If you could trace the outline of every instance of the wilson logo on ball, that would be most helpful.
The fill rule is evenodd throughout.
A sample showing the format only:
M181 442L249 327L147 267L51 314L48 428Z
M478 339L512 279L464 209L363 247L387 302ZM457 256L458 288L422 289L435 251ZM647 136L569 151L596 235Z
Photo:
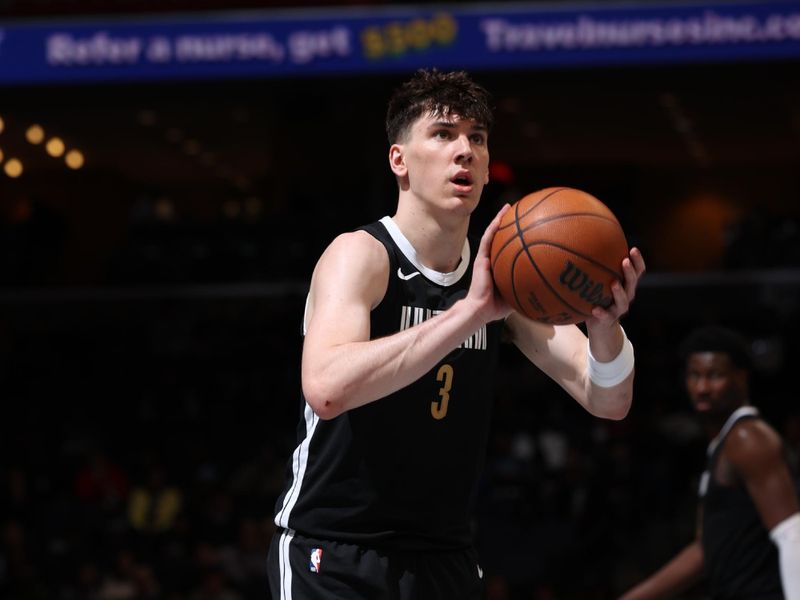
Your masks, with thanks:
M578 294L581 299L593 305L598 305L604 308L609 307L613 301L612 295L603 295L604 288L604 284L594 282L587 274L567 259L564 269L559 276L559 282L571 292Z

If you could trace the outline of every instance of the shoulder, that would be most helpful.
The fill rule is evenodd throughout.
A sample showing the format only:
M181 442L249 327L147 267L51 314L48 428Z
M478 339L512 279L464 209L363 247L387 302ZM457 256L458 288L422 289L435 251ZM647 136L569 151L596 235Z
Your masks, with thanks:
M311 292L314 297L317 290L326 290L326 295L333 293L339 295L347 289L366 299L374 306L375 302L380 299L385 291L388 279L389 267L389 259L387 251L383 243L364 230L359 230L338 235L326 248L315 267L311 282Z
M777 460L782 460L782 444L779 434L767 423L761 419L744 419L735 425L726 438L724 446L724 456L736 468L744 472L753 472L763 468Z
M341 234L334 239L324 251L320 261L335 263L343 261L352 266L356 266L361 263L368 265L377 262L388 267L388 255L385 247L381 241L363 229Z
M389 263L388 255L383 243L367 232L362 230L358 230L339 235L330 243L321 256L315 268L312 278L312 286L319 277L331 272L337 279L351 275L355 275L360 279L378 277L388 273Z

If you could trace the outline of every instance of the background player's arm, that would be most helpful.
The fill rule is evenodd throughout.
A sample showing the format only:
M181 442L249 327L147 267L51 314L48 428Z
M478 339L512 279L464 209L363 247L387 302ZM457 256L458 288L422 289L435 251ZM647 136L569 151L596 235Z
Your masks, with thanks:
M704 565L703 551L700 541L697 539L687 546L672 559L648 578L621 596L619 600L656 600L672 598L677 594L689 588L701 579Z
M633 371L622 381L610 387L602 387L594 383L589 376L587 354L589 347L595 359L601 362L610 362L622 351L624 336L618 320L626 312L635 295L636 286L645 269L643 258L637 249L632 249L630 256L623 261L624 285L612 285L614 304L606 310L596 307L591 318L586 321L588 337L576 326L552 326L530 320L517 313L512 313L507 320L513 341L528 358L555 381L592 414L600 417L620 419L626 416L632 401Z
M745 420L736 425L726 440L723 455L726 461L730 463L745 484L767 530L771 530L777 525L800 510L797 496L788 467L785 461L781 442L776 432L768 424L758 420Z
M485 323L504 317L510 309L495 296L489 268L488 248L499 221L499 214L484 234L474 263L472 283L467 297L455 303L450 309L416 326L382 338L370 340L370 312L385 296L389 274L389 259L382 244L366 232L355 232L341 235L326 249L315 268L309 294L305 339L302 360L302 386L306 400L321 418L332 418L348 410L372 402L404 387L421 377Z
M788 600L800 600L800 504L784 454L781 441L777 433L764 421L748 420L740 423L733 429L726 440L723 455L743 481L758 511L765 528L770 532L770 536L777 545L779 553L779 565L784 595Z

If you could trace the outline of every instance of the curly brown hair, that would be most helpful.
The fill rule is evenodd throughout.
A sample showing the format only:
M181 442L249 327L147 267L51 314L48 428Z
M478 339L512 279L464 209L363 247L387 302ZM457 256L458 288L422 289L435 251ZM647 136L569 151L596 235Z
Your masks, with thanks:
M386 132L390 144L396 143L405 138L414 122L422 115L429 114L444 117L454 114L464 119L474 120L491 130L494 120L490 94L485 88L473 81L465 71L441 72L436 69L419 69L411 78L395 90L388 104L386 120Z

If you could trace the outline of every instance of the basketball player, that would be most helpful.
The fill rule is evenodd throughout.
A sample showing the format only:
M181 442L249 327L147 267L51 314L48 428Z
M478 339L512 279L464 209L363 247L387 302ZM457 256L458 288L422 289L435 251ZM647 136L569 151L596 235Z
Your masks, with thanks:
M701 479L699 492L698 531L696 539L657 572L624 595L623 600L670 598L704 579L710 597L716 599L800 600L800 508L783 444L777 432L760 417L757 409L749 403L748 378L750 363L748 347L739 333L721 327L705 327L694 331L684 342L682 350L685 366L685 382L689 397L710 439L707 467Z
M336 238L320 257L313 274L304 317L305 336L302 360L302 416L298 430L299 443L288 465L288 481L276 507L277 532L270 547L269 570L272 596L277 600L348 599L383 599L468 600L486 597L483 574L472 546L469 522L470 503L483 460L489 431L493 380L501 331L504 325L520 350L595 416L623 419L632 403L633 349L617 320L627 311L645 264L636 249L622 263L625 281L612 287L614 302L608 309L597 308L587 321L588 339L577 326L556 327L533 322L514 313L496 294L490 270L489 247L503 211L490 224L477 246L467 240L469 222L489 175L488 135L493 121L488 93L462 72L420 71L396 91L388 106L389 165L400 187L396 214Z

